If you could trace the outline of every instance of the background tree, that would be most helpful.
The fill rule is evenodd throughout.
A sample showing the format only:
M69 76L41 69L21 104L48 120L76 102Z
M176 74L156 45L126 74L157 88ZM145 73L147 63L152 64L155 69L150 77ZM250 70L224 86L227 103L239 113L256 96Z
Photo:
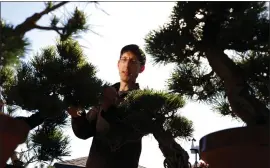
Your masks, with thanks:
M16 26L7 24L1 19L1 42L0 63L1 67L0 71L1 87L2 91L1 94L7 102L7 110L11 115L17 108L25 110L31 113L40 113L43 118L51 117L53 119L47 119L42 126L32 132L26 144L28 150L19 152L19 158L15 152L13 158L22 159L25 167L30 163L38 161L49 161L50 163L55 159L61 160L62 157L70 154L68 147L69 138L63 135L62 129L67 123L67 115L63 112L67 105L64 105L61 100L62 96L58 92L57 84L62 85L55 79L54 74L58 77L70 73L63 82L69 82L69 84L62 88L62 92L69 92L64 101L74 105L79 104L75 100L82 95L78 95L76 91L72 90L82 86L83 81L89 84L89 77L91 84L101 85L101 81L95 79L95 68L91 64L87 64L84 58L81 50L78 44L70 38L79 33L88 29L86 22L86 18L84 13L76 8L71 16L66 20L60 20L59 17L54 15L49 26L45 26L37 25L38 20L43 16L65 5L68 2L53 3L48 1L44 10L29 17L22 23ZM55 47L49 47L41 51L41 54L36 55L33 60L24 63L19 59L23 57L29 46L28 40L25 37L25 33L33 29L50 30L55 31L60 35L57 52ZM93 86L89 93L95 94L98 89ZM73 88L69 85L74 81L78 80L77 84L73 84ZM62 54L65 58L60 59L59 54ZM85 106L88 104L84 102L80 104ZM58 70L66 71L64 73L58 72ZM83 75L88 75L85 79ZM75 80L73 76L77 76Z
M168 83L171 90L196 100L210 103L224 115L230 115L234 117L240 117L247 125L262 124L269 124L269 118L269 51L269 20L266 2L177 2L173 9L169 22L158 29L150 32L145 39L147 52L152 55L156 63L175 63L176 67Z

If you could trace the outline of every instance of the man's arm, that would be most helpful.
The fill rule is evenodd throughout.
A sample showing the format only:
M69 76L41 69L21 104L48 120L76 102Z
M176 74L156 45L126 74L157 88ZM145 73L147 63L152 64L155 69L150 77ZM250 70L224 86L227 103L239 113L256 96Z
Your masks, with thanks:
M95 135L96 133L96 127L97 117L96 119L97 112L97 108L91 108L93 109L89 110L88 114L87 114L84 112L80 113L80 115L71 115L72 117L71 121L72 123L72 128L74 133L78 138L83 139L87 139ZM86 115L90 116L92 117L87 117L88 116ZM69 112L70 114L72 113L70 112Z

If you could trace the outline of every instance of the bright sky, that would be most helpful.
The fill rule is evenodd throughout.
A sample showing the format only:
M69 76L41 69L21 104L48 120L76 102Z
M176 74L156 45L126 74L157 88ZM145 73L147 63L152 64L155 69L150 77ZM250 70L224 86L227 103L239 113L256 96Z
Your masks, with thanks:
M101 2L99 7L106 11L109 15L94 7L93 4L74 2L60 9L57 13L62 13L66 11L72 12L75 6L78 5L80 9L84 9L88 16L88 23L91 24L94 31L102 36L98 36L90 31L82 36L80 43L84 48L85 54L90 62L97 66L98 70L98 77L113 83L119 80L117 68L117 62L120 50L124 45L134 43L142 47L145 45L144 40L145 35L151 30L155 29L167 21L174 4L173 2ZM197 140L196 145L198 145L200 138L209 133L233 127L243 126L243 123L232 119L229 117L222 117L218 114L212 111L210 106L189 101L183 109L179 110L180 114L187 117L194 122L195 129L194 138ZM149 87L155 89L166 89L166 81L169 77L174 65L157 65L153 66L151 60L151 56L147 54L147 59L146 70L139 76L138 81L142 88ZM44 9L44 4L41 2L2 2L1 13L1 17L16 25L20 23L35 12L38 12ZM151 135L143 138L143 148L139 164L148 168L162 168L164 158L155 139ZM28 53L27 59L39 50L40 48L55 44L56 37L56 33L52 32L38 30L34 30L25 35L30 39L32 44L31 49ZM75 137L70 127L66 133L71 137L71 156L65 158L66 160L87 156L89 151L92 139L85 140L81 140ZM191 142L182 141L181 145L185 150L189 152L191 164L195 161L195 156L190 153ZM45 16L40 20L39 24L44 26L48 24L49 17Z

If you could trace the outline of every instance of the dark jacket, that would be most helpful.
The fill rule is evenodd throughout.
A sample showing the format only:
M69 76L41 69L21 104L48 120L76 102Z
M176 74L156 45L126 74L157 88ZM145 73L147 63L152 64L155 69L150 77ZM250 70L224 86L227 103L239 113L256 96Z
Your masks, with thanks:
M81 139L87 139L93 136L92 146L91 147L86 167L89 168L137 168L141 152L141 138L139 141L135 142L127 143L121 147L121 148L115 151L112 151L108 145L101 140L96 137L96 121L94 121L90 123L89 122L86 118L86 114L85 113L81 116L76 118L72 118L72 125L73 131L76 136ZM120 84L121 83L117 83L112 86L119 92ZM137 89L139 89L139 85L137 85Z

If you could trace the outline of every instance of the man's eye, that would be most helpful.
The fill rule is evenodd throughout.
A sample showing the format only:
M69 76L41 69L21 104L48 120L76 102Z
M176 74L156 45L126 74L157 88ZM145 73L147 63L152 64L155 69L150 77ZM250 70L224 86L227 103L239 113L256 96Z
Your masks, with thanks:
M128 62L128 61L132 64L137 64L137 61L135 60L124 58L122 58L121 61L124 62Z

